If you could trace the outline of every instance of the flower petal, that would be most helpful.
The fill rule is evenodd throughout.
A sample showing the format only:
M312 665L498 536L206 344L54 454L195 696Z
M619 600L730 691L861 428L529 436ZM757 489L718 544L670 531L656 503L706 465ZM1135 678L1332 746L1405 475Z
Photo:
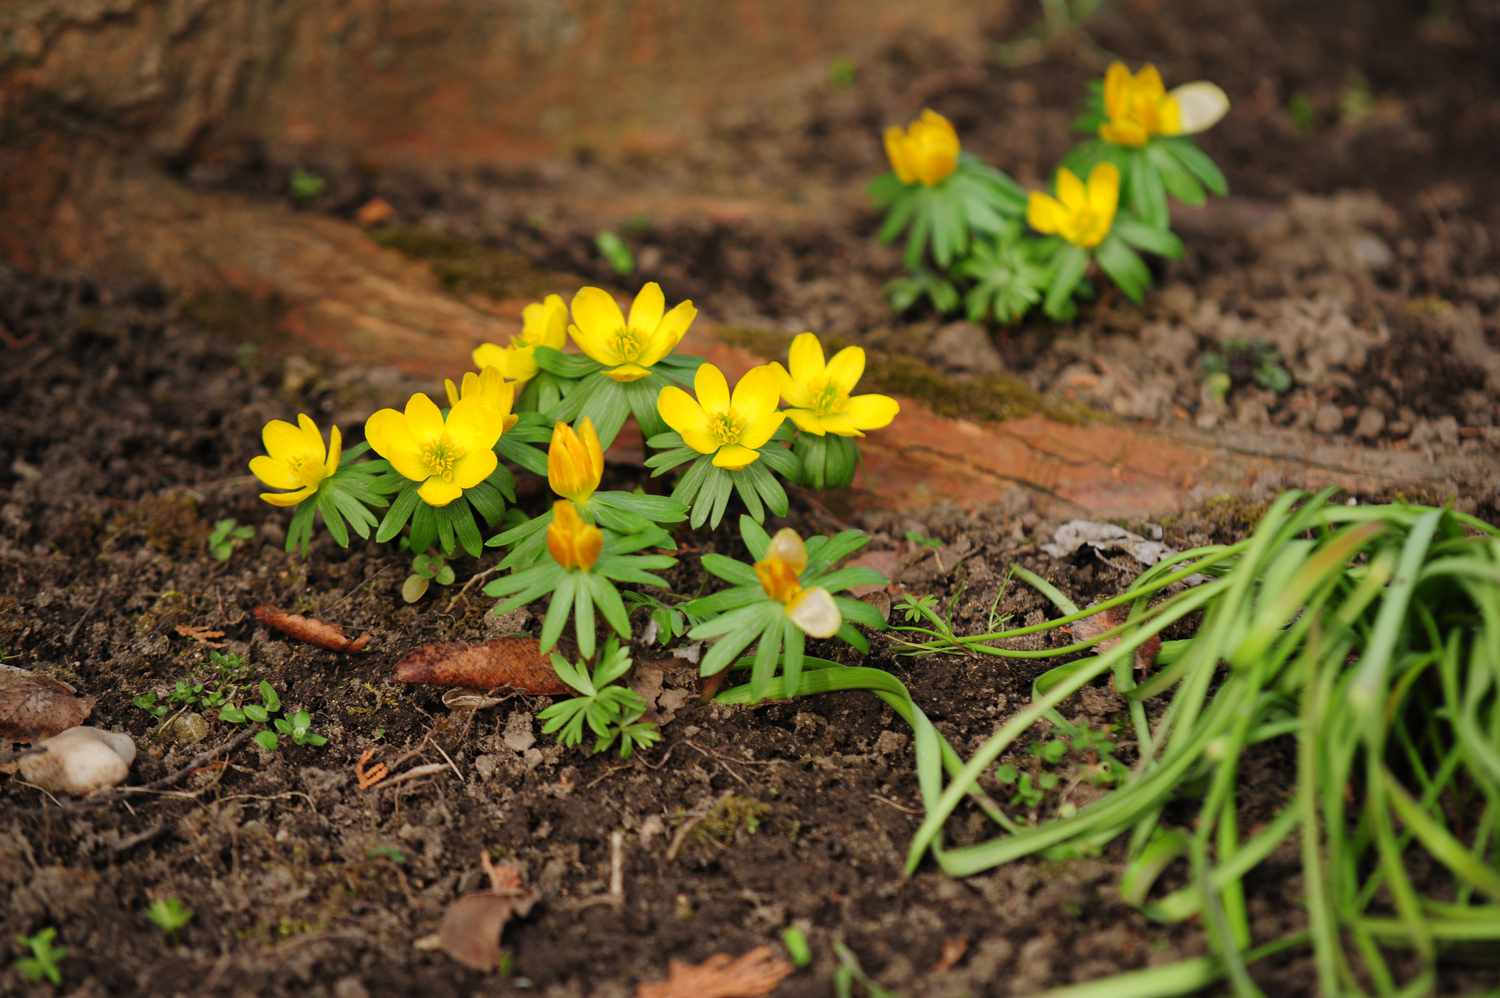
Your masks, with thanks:
M444 384L445 394L447 398L450 408L458 403L461 396L459 390L451 379L444 378Z
M646 377L651 373L649 369L638 364L631 363L609 368L601 372L607 377L617 382L624 383L634 382Z
M637 294L631 306L628 322L630 328L646 335L654 333L661 322L665 311L665 299L660 285L653 281L643 285Z
M280 489L295 489L302 485L300 478L293 471L286 461L262 455L254 458L249 462L249 469L254 476L268 487Z
M388 461L396 471L409 480L421 482L429 476L425 463L421 459L421 447L411 433L404 415L393 409L387 408L379 410L370 416L365 425L365 438L375 452Z
M568 311L567 306L560 295L554 293L547 296L542 303L544 310L542 331L539 338L530 339L531 345L539 345L561 350L565 343Z
M776 409L780 398L780 379L776 369L768 364L755 367L742 376L733 391L731 407L738 418L748 422L755 422Z
M687 441L691 434L701 440L712 439L708 432L710 423L708 415L698 401L678 386L667 386L659 392L657 405L658 413L667 424ZM705 448L689 441L689 445L703 453L712 453L717 446L713 444Z
M441 436L444 426L443 416L440 410L424 392L411 395L404 409L407 426L415 440L421 443L435 440Z
M303 437L299 427L284 420L274 419L265 424L262 433L263 444L268 455L283 460L303 454Z
M325 476L332 476L337 472L341 456L342 446L341 432L337 425L331 425L327 454L324 464L324 470Z
M1143 98L1150 104L1160 100L1165 94L1164 82L1160 73L1155 65L1148 63L1135 74L1134 85L1138 97Z
M444 429L447 437L458 448L468 454L492 449L499 437L503 423L503 415L497 410L485 405L479 398L462 398L451 410Z
M788 409L786 414L800 430L818 436L825 435L824 418L807 409Z
M729 470L734 470L743 468L755 462L760 456L760 451L736 444L729 444L719 448L712 460L712 465Z
M865 353L862 348L855 346L842 348L829 362L826 371L829 382L842 396L850 393L861 377L865 366Z
M727 412L730 407L731 397L726 378L718 367L710 363L703 363L696 370L694 381L695 392L699 404L704 412L710 414L719 414Z
M805 385L823 374L825 366L823 349L816 335L809 331L798 334L791 343L788 356L790 377L793 381L801 385Z
M586 416L580 420L576 429L577 436L583 445L589 459L589 469L596 488L602 476L604 464L603 455L603 449L596 429L591 419Z
M318 461L321 464L325 454L325 447L322 435L313 420L306 413L298 413L298 422L306 448L317 455Z
M1194 134L1207 130L1226 115L1230 107L1229 97L1221 88L1210 81L1197 81L1174 88L1169 96L1177 103L1179 111L1179 132L1183 134Z
M1139 124L1133 121L1121 119L1108 122L1102 125L1099 130L1100 138L1107 142L1123 146L1138 147L1144 145L1149 136L1146 130Z
M1132 81L1132 75L1124 63L1117 61L1111 63L1107 70L1103 87L1103 102L1106 115L1111 118L1121 118L1125 109L1125 98Z
M791 527L782 527L772 538L763 560L777 560L785 563L794 575L800 576L807 566L807 555L805 543L799 534Z
M259 495L261 499L271 505L284 508L295 506L314 495L317 491L316 487L308 486L294 492L286 493L280 493L264 492Z
M499 368L503 371L505 367L505 359L508 349L493 343L484 343L474 349L471 356L475 366L481 370L487 366L493 366Z
M1062 204L1049 195L1038 192L1031 192L1028 197L1027 212L1027 221L1033 229L1044 234L1058 234L1063 225L1068 212Z
M902 127L892 125L887 127L883 134L885 150L893 170L903 184L913 184L917 178L910 165L906 147L907 141Z
M430 506L437 507L443 507L460 497L462 493L461 487L455 484L434 476L426 480L418 490L419 497Z
M654 365L673 351L685 336L697 313L696 308L690 300L685 300L677 305L663 317L638 359L639 363L647 366Z
M571 307L574 324L569 327L569 332L581 350L589 357L607 366L617 364L620 359L613 345L615 335L625 327L624 316L615 300L606 292L596 287L584 287L574 296Z
M741 444L746 447L758 449L764 446L770 439L786 418L786 412L771 411L748 422L741 434Z
M810 589L805 589L786 607L786 613L794 623L809 636L816 638L828 638L836 634L842 625L842 615L835 601L825 588L815 587Z
M1083 182L1069 169L1062 167L1057 171L1056 180L1057 200L1066 208L1071 211L1075 211L1086 204L1087 198Z
M865 394L850 398L843 414L859 431L879 429L889 425L899 412L900 407L895 399L879 394Z
M820 425L825 433L839 436L852 437L863 437L863 433L852 418L846 413L833 413L820 418Z
M1102 220L1112 220L1118 204L1120 177L1118 168L1111 162L1098 162L1090 172L1087 185L1088 203L1092 211Z
M497 465L498 460L494 451L490 449L469 450L455 466L453 472L453 483L463 489L472 488L488 478Z

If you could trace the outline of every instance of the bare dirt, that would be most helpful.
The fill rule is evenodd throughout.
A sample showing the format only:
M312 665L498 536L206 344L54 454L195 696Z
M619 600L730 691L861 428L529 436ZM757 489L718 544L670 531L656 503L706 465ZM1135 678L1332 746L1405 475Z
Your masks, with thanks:
M151 783L237 732L209 715L206 740L184 745L130 700L185 678L214 679L208 649L176 628L224 630L225 648L312 716L326 747L238 748L167 788L96 807L62 803L11 779L0 784L0 865L6 938L57 926L68 993L517 993L623 995L676 960L747 951L795 923L807 930L815 958L777 993L827 995L838 940L885 986L910 995L1021 994L1204 952L1198 926L1156 926L1117 898L1121 852L1065 863L1032 860L957 882L929 869L903 880L900 865L920 812L907 729L864 693L735 711L687 698L654 750L627 761L554 747L531 716L545 700L517 696L484 711L448 711L437 691L393 684L392 665L418 644L536 630L534 618L487 618L490 600L461 584L484 565L459 561L457 584L408 607L397 596L409 557L393 549L318 541L308 560L281 551L285 518L259 501L245 469L263 421L303 410L352 434L369 411L427 383L260 346L200 307L153 290L0 273L0 656L100 697L92 722L132 733L142 750L130 782ZM619 284L591 247L598 228L617 227L646 273L746 328L786 332L810 328L914 357L967 378L1012 371L1035 389L1133 419L1249 429L1270 425L1426 453L1492 452L1500 422L1496 258L1500 210L1488 193L1490 154L1500 121L1492 59L1500 18L1491 6L1243 4L1121 3L1090 23L1090 35L1017 67L966 61L916 36L797 103L768 102L718 124L696 152L668 162L573 162L519 176L372 176L320 163L329 191L303 208L347 215L383 196L406 231L437 232L534 267ZM856 189L882 168L876 130L929 104L951 115L970 147L1033 185L1066 148L1075 94L1103 68L1103 50L1156 59L1171 80L1212 77L1236 97L1236 112L1203 142L1228 172L1236 196L1184 219L1189 258L1160 272L1162 286L1142 310L1107 294L1072 326L991 330L929 316L891 317L879 292L899 261L870 240L874 224ZM863 527L900 587L950 600L962 628L1044 617L1049 605L1005 576L1013 561L1039 572L1082 604L1121 588L1138 566L1085 553L1061 562L1039 552L1053 525L1021 500L976 512L834 513L798 494L788 521L805 532ZM961 753L972 748L1027 697L1034 670L956 657L909 660L880 639L864 663L893 671ZM414 943L432 932L450 900L480 885L479 852L521 865L543 901L506 931L507 971L486 978ZM367 653L338 656L268 634L249 613L264 602L373 635ZM1302 924L1294 853L1276 856L1250 886L1258 939ZM1174 548L1238 537L1264 496L1235 496L1154 525ZM354 767L369 749L378 760L445 767L422 779L359 791ZM1289 761L1271 746L1242 806L1262 818L1279 802ZM1311 964L1296 954L1255 970L1269 994L1311 994ZM1293 381L1284 393L1256 386L1238 343L1271 343ZM279 196L287 178L275 170L212 177L183 168L188 181ZM197 917L170 941L145 919L151 898L178 896ZM230 516L256 532L223 563L208 554L211 524ZM1234 384L1222 400L1204 388L1204 354L1228 351ZM695 691L692 666L644 646L669 690ZM624 903L607 903L612 832L624 832ZM1077 708L1097 726L1110 725L1120 705L1100 688ZM1494 967L1450 967L1445 986L1493 985ZM671 577L684 597L708 585L690 555ZM1441 498L1494 518L1494 491ZM690 547L741 554L728 528ZM1024 21L995 23L989 42L1014 41ZM515 270L466 272L515 286ZM910 531L942 541L936 552L907 540ZM785 211L746 216L771 196ZM610 473L632 486L641 472L624 466ZM27 987L8 969L0 988Z

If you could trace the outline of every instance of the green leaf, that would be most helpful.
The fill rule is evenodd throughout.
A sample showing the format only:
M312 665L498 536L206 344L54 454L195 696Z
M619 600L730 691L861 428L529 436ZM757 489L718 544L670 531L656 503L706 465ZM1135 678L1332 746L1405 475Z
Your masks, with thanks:
M1144 225L1130 218L1118 218L1113 227L1113 234L1118 236L1133 247L1171 259L1179 259L1185 250L1179 238L1168 230L1155 228Z
M268 681L262 680L259 684L259 690L263 704L268 711L274 712L280 709L280 703L279 696Z
M580 573L573 578L577 581L574 590L574 614L575 636L581 653L586 659L593 656L597 636L592 591L588 574Z
M705 553L700 560L704 569L717 577L734 585L759 586L759 581L752 567L740 561L715 553Z
M595 573L588 578L595 604L607 622L621 638L628 638L631 633L629 617L619 592L609 580Z
M1183 167L1167 148L1157 143L1151 143L1146 148L1146 155L1159 175L1167 192L1183 203L1194 206L1201 206L1207 197L1204 189L1191 173Z
M784 612L778 614L778 619L768 619L761 633L753 663L751 686L752 697L758 701L770 694L772 683L780 655L786 620Z
M742 540L753 558L758 561L764 558L769 548L771 540L770 536L762 526L751 518L742 516L739 522L739 528Z
M276 734L269 730L262 730L253 736L253 740L262 748L267 751L275 751L279 744L279 740Z
M1177 160L1186 169L1211 192L1224 197L1228 192L1227 180L1216 164L1187 137L1172 137L1157 140L1158 144L1169 151Z
M1143 148L1131 152L1129 160L1129 171L1126 178L1130 206L1137 217L1147 225L1162 229L1168 228L1169 214L1165 189L1161 176L1148 159Z
M577 572L565 571L553 594L544 618L540 641L540 650L546 652L555 646L571 611L577 584Z
M700 675L706 677L716 674L731 665L746 648L761 635L769 624L766 615L766 605L762 604L744 609L755 611L745 615L746 624L738 629L730 631L716 641L700 661ZM779 614L780 608L778 603L772 608Z
M417 491L418 487L417 483L408 483L398 495L383 517L376 534L376 541L383 544L395 537L406 524L416 509L420 501Z
M343 518L329 490L320 490L317 494L317 502L318 510L330 535L341 548L347 548L349 539L347 530Z
M247 704L244 709L244 714L250 721L263 724L267 722L269 715L265 707L257 704Z
M1151 283L1150 271L1138 255L1125 244L1124 240L1116 235L1111 235L1102 242L1096 251L1095 258L1101 268L1127 296L1137 303L1143 301L1144 293Z
M533 355L539 367L544 370L567 379L579 379L599 371L602 365L592 359L580 354L568 354L556 349L544 346L538 346L533 350Z
M1088 253L1080 247L1069 244L1061 250L1056 257L1051 281L1048 287L1044 308L1049 316L1055 316L1067 305L1087 269L1089 261Z

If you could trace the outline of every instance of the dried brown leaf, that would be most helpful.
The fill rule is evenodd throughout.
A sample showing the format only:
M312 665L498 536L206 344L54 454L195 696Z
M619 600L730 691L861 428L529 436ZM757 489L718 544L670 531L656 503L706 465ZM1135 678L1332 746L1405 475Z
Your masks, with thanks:
M1126 623L1128 612L1124 607L1117 606L1106 609L1068 625L1070 632L1077 641L1086 641ZM1159 635L1153 635L1135 651L1135 667L1138 672L1146 672L1154 665L1161 646ZM1101 654L1107 652L1119 643L1120 637L1116 636L1100 641L1096 646L1096 651Z
M94 697L79 697L69 684L16 667L0 665L0 740L31 742L46 738L81 724L90 714L96 701Z
M396 665L395 678L398 682L488 690L500 687L509 687L529 694L548 695L564 693L568 689L556 675L547 657L542 654L535 639L508 636L481 643L445 642L426 645L413 650Z
M370 640L369 633L350 640L339 627L320 620L286 612L266 605L256 606L253 612L256 619L269 628L276 630L305 643L334 652L358 652L363 650Z
M220 648L224 646L223 641L216 640L224 637L225 631L192 625L177 625L174 630L178 635L205 645L211 648Z
M490 890L460 897L450 904L444 914L438 933L439 946L452 957L470 968L485 972L493 971L500 961L500 938L506 924L514 917L525 917L540 897L539 891L524 886L518 868L512 865L492 866L486 856L482 854L482 864L490 880Z
M692 965L673 960L669 962L668 978L664 981L639 983L635 998L754 998L771 994L785 977L792 973L793 967L770 946L765 944L735 959L723 953L712 956L700 964Z

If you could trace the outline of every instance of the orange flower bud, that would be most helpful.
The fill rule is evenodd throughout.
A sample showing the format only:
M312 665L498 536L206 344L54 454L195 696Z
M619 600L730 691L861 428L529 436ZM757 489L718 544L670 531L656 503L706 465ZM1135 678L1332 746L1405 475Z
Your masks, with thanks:
M553 506L553 520L547 531L547 547L553 558L565 568L588 571L596 564L601 552L603 541L602 531L583 520L573 502L559 499Z
M597 433L590 419L586 417L579 422L577 431L564 422L558 422L554 426L548 453L548 484L556 494L577 503L584 503L600 485L603 469L603 453Z

